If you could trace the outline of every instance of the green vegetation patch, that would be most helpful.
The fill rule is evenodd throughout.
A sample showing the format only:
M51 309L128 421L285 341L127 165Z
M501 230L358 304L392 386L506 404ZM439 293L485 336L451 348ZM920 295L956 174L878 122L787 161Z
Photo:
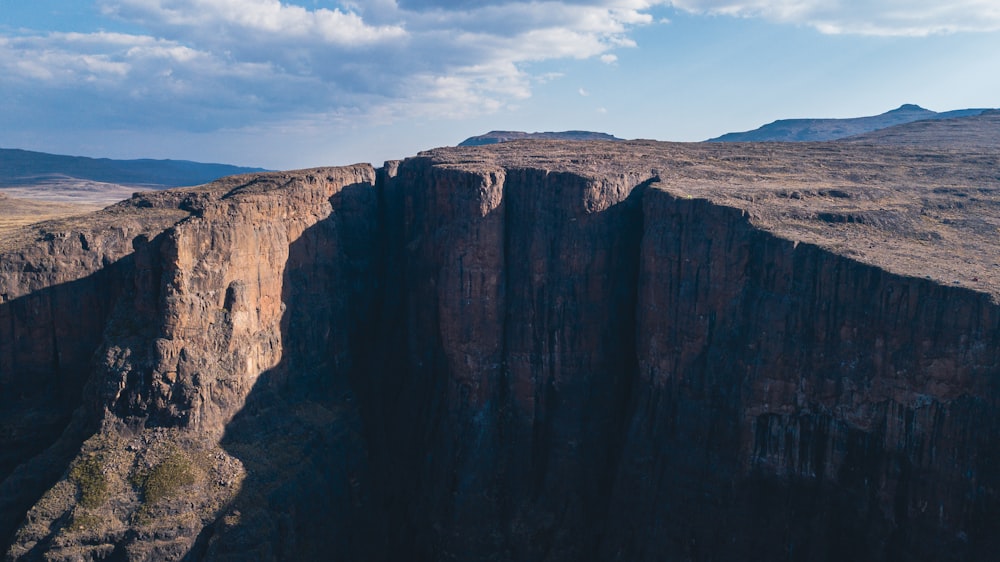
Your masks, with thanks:
M108 482L103 470L102 463L97 455L91 455L78 463L71 469L69 477L77 486L79 490L79 504L84 507L95 508L103 504L108 497Z
M173 497L180 488L193 484L195 480L193 468L188 458L179 452L175 452L143 474L139 475L137 482L141 487L145 504L150 505L154 504L165 498Z

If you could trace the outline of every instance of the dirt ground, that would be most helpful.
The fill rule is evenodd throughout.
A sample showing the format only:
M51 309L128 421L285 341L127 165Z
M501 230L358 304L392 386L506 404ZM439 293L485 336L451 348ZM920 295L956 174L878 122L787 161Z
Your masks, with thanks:
M73 179L44 181L36 184L0 188L0 232L38 222L80 215L98 210L130 197L134 192L140 190L135 187Z

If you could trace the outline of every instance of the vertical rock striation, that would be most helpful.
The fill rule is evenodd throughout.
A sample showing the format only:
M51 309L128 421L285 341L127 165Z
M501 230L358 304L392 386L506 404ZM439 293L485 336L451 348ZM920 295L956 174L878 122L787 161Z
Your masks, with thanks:
M997 378L1000 367L1000 314L987 295L901 276L757 230L741 210L681 198L653 188L644 200L647 229L643 241L638 314L639 378L623 464L616 485L614 509L634 517L615 521L603 550L608 559L654 560L671 551L693 558L732 558L752 552L764 559L985 559L994 547L997 471L993 462L998 443Z
M262 372L275 371L271 378L287 378L287 365L279 365L284 356L284 340L294 321L297 336L306 336L309 318L289 318L285 311L295 298L313 300L319 311L304 305L299 312L314 313L325 323L314 327L322 334L314 346L300 341L292 357L303 362L305 370L315 369L314 362L326 363L331 309L343 316L352 293L358 292L345 272L353 267L344 254L356 261L371 259L372 248L346 248L340 230L357 225L333 213L331 202L358 196L357 190L373 190L374 172L368 165L353 168L319 169L309 173L242 177L218 183L214 192L193 195L188 203L195 215L168 231L154 259L160 275L159 284L138 292L138 296L159 295L151 308L137 304L135 312L148 315L146 321L156 327L146 367L122 372L109 400L119 417L143 417L158 425L182 425L210 435L221 435L226 423L237 413ZM346 344L338 340L340 353L346 353ZM356 236L357 227L347 235L348 240ZM347 339L347 330L336 337Z
M7 555L14 560L698 560L750 558L800 560L988 560L1000 545L1000 417L1000 309L978 278L983 263L970 261L970 279L948 286L929 276L957 271L928 258L928 278L873 264L881 234L910 236L918 247L953 234L920 231L937 214L977 205L977 220L945 217L974 240L997 217L981 155L957 162L980 187L920 191L943 156L905 155L890 170L918 170L890 180L916 183L921 215L876 189L890 171L846 187L841 159L871 156L852 147L830 147L696 148L636 143L592 150L552 143L529 155L515 143L495 148L431 152L375 170L366 165L230 178L208 186L138 197L83 229L64 228L36 245L6 243L0 269L0 402L27 422L4 418L0 515L8 535L21 522ZM789 185L749 185L778 171ZM63 393L50 394L33 381L57 382Z
M401 230L388 253L400 262L390 262L390 290L403 292L389 301L397 302L404 331L391 347L405 358L402 371L387 371L384 388L404 388L398 403L386 408L397 437L388 439L386 448L409 447L397 479L400 494L413 494L402 516L411 527L400 545L429 558L463 558L488 552L520 559L579 557L597 545L580 537L594 537L603 520L621 421L634 370L634 292L641 219L638 198L628 198L637 177L597 181L570 174L534 169L487 169L473 172L432 167L423 159L404 161L392 182L426 189L388 190L402 201L387 204L402 211Z
M391 285L405 292L391 300L400 304L407 358L389 385L406 389L403 402L387 409L417 423L389 443L409 443L396 495L406 497L399 552L418 552L427 559L581 559L675 559L740 557L752 551L767 559L942 559L987 558L994 547L997 472L991 460L997 444L998 313L988 295L886 271L809 244L781 238L754 224L746 211L644 185L642 175L592 177L507 166L430 166L418 160L403 163L394 181L423 188L405 195L393 255L404 271Z

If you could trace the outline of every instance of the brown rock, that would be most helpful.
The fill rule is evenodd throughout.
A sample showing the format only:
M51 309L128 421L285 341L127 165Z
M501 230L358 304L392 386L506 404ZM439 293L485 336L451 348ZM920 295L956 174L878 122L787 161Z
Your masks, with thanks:
M20 348L4 341L0 377L10 407L42 412L53 401L31 383L33 377L61 380L59 354L73 349L75 382L85 397L59 405L46 442L7 454L12 473L0 486L10 529L29 511L9 551L13 559L68 556L87 543L90 555L131 559L428 560L581 560L786 559L989 559L998 545L1000 419L996 411L1000 365L998 152L824 144L784 145L512 142L485 148L437 150L375 170L366 165L231 178L208 186L136 198L119 212L161 219L131 248L104 242L107 215L44 246L9 237L5 243L5 257L0 283L12 297L0 305L0 320L31 342ZM91 454L100 459L114 497L98 507L80 507L81 487L65 471ZM188 460L193 477L179 480L177 496L149 506L141 481L175 455ZM46 294L78 296L77 282L101 296L89 316ZM72 518L92 512L113 523L82 536ZM64 309L88 319L71 333L59 331ZM24 443L24 428L4 422L6 443ZM139 516L158 513L156 525Z

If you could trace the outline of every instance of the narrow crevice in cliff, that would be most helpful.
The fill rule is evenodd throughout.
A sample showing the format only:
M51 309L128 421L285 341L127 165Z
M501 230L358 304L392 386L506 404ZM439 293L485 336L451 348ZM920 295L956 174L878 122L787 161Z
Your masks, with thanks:
M365 288L372 291L373 302L366 330L371 339L362 338L359 359L352 370L351 381L357 397L371 473L369 493L381 516L376 528L371 531L374 541L367 557L372 560L390 560L412 555L418 537L412 519L411 500L415 490L424 431L429 422L415 413L426 407L426 397L432 392L416 384L409 376L410 323L406 315L410 307L406 287L411 276L404 251L406 246L406 188L399 176L400 162L387 162L383 168L378 169L374 186L377 228L373 242L376 254L373 264L374 281Z
M402 238L403 200L396 179L400 162L386 162L385 166L376 170L375 201L376 230L373 245L376 251L372 265L373 282L367 288L373 292L370 315L364 327L365 335L359 342L360 355L351 372L352 387L357 396L368 458L372 473L370 493L382 520L371 535L382 544L370 552L370 560L392 559L391 554L400 551L401 534L406 516L405 505L401 500L400 449L394 449L393 441L399 439L400 423L396 418L398 401L404 398L405 348L403 305L403 274L400 252L403 246Z
M614 388L615 392L609 397L614 405L612 437L608 443L605 465L600 478L600 486L602 497L599 502L601 522L597 525L592 538L592 552L600 552L606 547L607 531L611 522L617 515L613 509L613 496L628 438L629 427L637 404L636 394L640 383L639 369L638 324L641 289L639 285L642 254L642 246L645 233L645 219L642 207L642 199L650 187L659 181L659 177L653 177L634 187L623 204L628 205L624 247L625 252L621 266L622 284L630 289L628 296L623 301L624 325L632 328L621 332L623 355L621 365L621 371Z
M498 424L494 446L499 450L516 435L514 413L513 394L511 390L512 379L508 364L508 357L510 352L508 328L510 322L511 282L511 265L516 258L513 247L512 236L513 228L511 206L507 198L507 180L505 176L503 189L502 216L502 268L500 274L500 293L504 307L500 329L500 341L499 350L500 364L497 373L497 399L494 404L494 416ZM499 498L498 505L498 514L502 521L512 521L517 509L513 501L514 496L511 461L508 457L501 455L496 462ZM515 548L509 535L503 537L502 546L503 551L510 552Z

